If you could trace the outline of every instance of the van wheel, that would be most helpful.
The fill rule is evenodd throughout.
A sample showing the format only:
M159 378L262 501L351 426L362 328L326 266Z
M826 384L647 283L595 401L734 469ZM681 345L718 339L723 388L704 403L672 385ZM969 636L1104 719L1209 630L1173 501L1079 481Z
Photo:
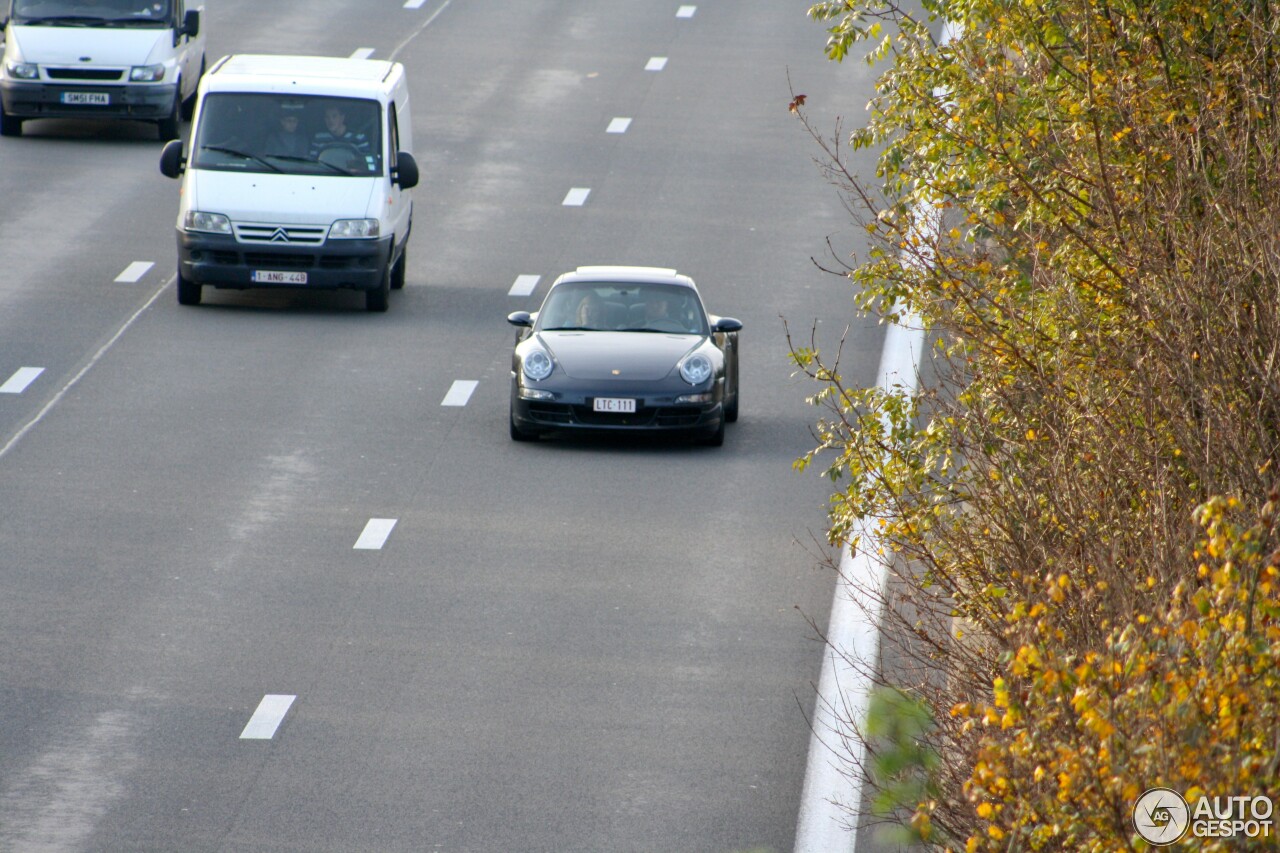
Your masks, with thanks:
M366 299L366 310L370 312L387 312L389 304L389 295L391 288L392 272L389 267L384 272L378 287L365 291Z
M22 135L22 127L23 119L18 117L12 116L4 112L1 104L0 106L0 136L14 137Z
M176 281L178 302L182 305L194 306L200 304L202 295L202 287L199 283L186 279L179 270Z
M406 278L407 258L407 247L402 253L399 259L392 269L390 287L394 290L399 290L404 287Z
M158 122L158 133L161 141L166 142L180 138L181 127L182 105L180 90L176 95L171 114Z

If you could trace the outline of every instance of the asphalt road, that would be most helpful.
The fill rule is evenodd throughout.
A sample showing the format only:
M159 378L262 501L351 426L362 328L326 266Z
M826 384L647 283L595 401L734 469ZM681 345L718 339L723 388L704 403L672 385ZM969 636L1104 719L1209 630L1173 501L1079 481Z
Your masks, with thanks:
M847 284L815 269L809 257L858 247L846 213L811 161L816 151L788 113L788 76L817 114L859 116L871 90L865 67L828 65L805 1L709 0L680 16L678 2L431 0L412 10L396 2L216 0L206 14L210 56L253 51L396 57L410 73L417 161L422 167L407 281L385 315L366 314L360 294L206 291L202 307L178 307L172 284L177 183L161 178L153 126L29 121L21 138L0 141L0 699L0 851L672 851L789 850L794 834L820 648L805 619L825 620L834 582L805 545L823 530L828 482L790 470L810 444L809 386L791 375L780 316L833 349L851 322L843 363L850 382L874 382L882 332L853 316ZM505 434L512 310L534 308L556 274L586 262L669 265L696 278L711 311L743 319L742 416L719 449L664 442L575 441L514 445ZM477 383L462 405L442 405L457 381ZM532 295L511 295L520 276L539 277ZM570 188L591 190L583 206L561 204Z

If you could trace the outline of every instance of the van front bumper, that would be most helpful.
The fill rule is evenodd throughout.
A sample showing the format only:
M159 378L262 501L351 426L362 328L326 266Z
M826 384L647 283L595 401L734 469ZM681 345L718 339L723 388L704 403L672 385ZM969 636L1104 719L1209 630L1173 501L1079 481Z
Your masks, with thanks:
M156 120L167 118L172 114L178 93L176 85L114 85L32 82L4 78L0 80L0 98L5 113L13 117L26 119L45 118L90 118ZM64 104L64 94L76 95L91 94L106 94L108 104Z
M194 283L222 288L303 287L307 288L372 290L381 287L388 268L392 244L391 235L376 239L330 240L318 245L243 244L231 236L177 230L177 242L180 270L183 277ZM264 273L304 273L306 282L268 280L276 277L255 275Z

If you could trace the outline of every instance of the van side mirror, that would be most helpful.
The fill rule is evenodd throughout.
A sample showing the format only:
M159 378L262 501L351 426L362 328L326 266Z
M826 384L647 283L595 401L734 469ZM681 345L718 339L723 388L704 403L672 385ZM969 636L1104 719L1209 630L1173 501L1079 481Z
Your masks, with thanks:
M186 160L183 154L183 143L181 139L169 141L163 149L160 160L160 172L167 177L176 179L180 177L186 166Z
M419 183L419 169L415 159L407 152L401 151L396 154L396 163L391 172L391 179L403 190L411 189Z
M197 10L190 10L185 13L183 25L179 35L185 35L189 37L194 38L198 36L200 31L200 12Z

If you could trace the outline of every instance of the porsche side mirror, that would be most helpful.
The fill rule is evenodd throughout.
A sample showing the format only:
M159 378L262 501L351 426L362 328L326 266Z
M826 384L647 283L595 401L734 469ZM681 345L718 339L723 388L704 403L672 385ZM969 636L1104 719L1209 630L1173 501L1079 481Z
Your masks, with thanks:
M713 332L718 333L730 333L740 331L743 327L742 322L734 318L724 317L716 320L713 328Z
M531 314L526 311L517 311L508 315L507 320L511 325L526 328L533 326L533 322Z

